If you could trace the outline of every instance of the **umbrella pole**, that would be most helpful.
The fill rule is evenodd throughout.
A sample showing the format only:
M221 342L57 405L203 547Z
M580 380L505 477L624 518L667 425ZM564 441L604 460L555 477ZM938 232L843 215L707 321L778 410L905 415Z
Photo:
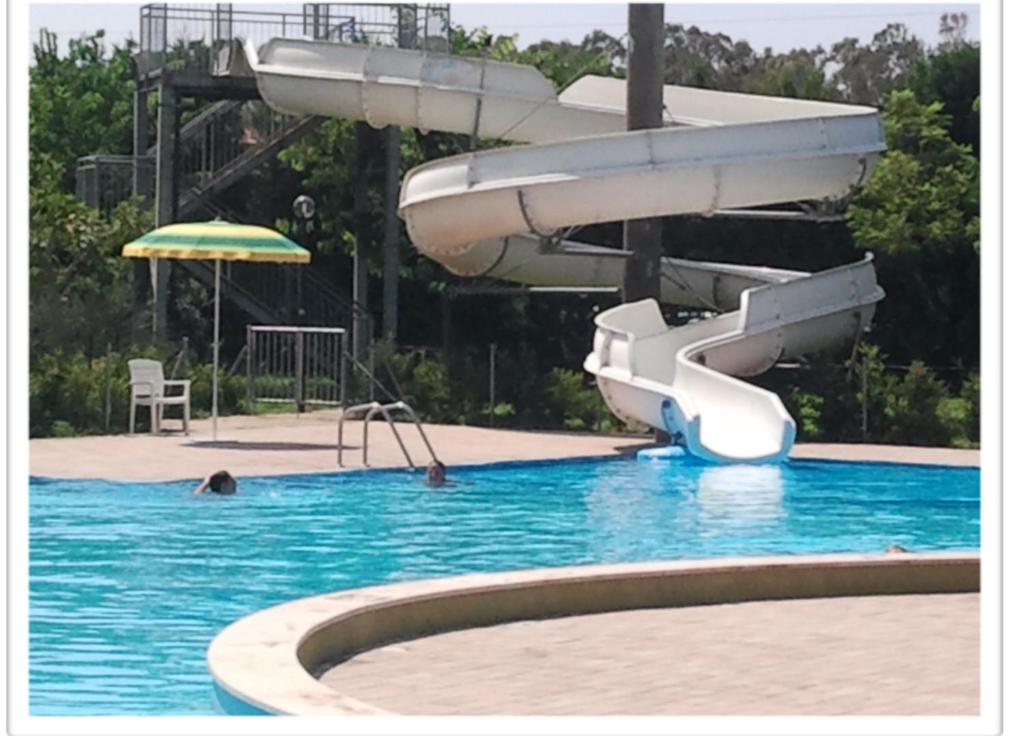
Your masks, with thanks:
M220 259L215 259L215 288L213 354L212 401L212 422L213 439L217 440L218 402L219 345L220 321L220 286L221 264Z

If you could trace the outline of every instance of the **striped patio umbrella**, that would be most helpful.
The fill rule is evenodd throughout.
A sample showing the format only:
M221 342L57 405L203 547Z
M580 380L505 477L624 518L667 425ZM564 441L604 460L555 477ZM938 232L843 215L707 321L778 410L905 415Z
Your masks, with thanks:
M122 256L153 259L160 258L171 258L215 261L215 273L212 400L213 438L217 437L220 317L220 262L224 260L254 262L293 263L310 263L310 253L280 233L263 227L237 224L218 220L202 223L179 223L158 228L123 246Z

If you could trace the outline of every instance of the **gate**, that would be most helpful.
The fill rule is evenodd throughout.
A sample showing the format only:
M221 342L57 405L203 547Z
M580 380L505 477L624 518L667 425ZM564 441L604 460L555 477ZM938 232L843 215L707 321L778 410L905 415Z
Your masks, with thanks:
M248 325L247 330L247 397L249 402L294 403L301 413L308 406L343 406L345 402L348 345L346 329L340 328L286 326Z

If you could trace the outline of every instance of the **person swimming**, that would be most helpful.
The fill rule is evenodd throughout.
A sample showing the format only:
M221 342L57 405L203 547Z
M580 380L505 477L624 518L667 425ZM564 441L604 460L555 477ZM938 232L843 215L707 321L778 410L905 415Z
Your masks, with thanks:
M235 494L237 490L237 482L228 471L224 470L212 474L206 479L195 489L194 494L201 494L207 491L222 495L228 495Z
M446 468L443 463L435 459L430 462L427 467L427 473L426 482L428 486L437 487L445 485L446 481Z

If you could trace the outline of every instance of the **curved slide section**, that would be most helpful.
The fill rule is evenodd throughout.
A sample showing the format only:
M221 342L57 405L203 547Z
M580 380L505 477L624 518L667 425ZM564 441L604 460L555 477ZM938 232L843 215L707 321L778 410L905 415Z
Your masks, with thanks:
M638 420L667 432L674 441L705 460L725 462L773 462L786 458L795 437L795 424L776 394L734 378L761 374L781 359L826 348L842 335L857 334L867 326L883 293L876 283L870 255L859 263L747 290L742 295L739 309L719 316L671 329L666 325L656 302L650 299L618 306L597 316L593 351L586 359L585 368L594 375L610 409L620 418Z
M878 115L872 108L666 86L663 129L625 132L625 83L621 80L585 76L560 94L532 67L389 48L277 39L260 48L246 47L263 99L282 112L362 119L374 126L399 125L533 144L492 149L426 163L407 173L398 206L415 247L453 272L544 285L621 286L624 264L622 251L561 240L564 230L585 224L721 210L800 200L842 198L866 178L885 145ZM594 350L585 363L615 414L663 429L697 456L716 461L775 461L787 456L796 426L776 396L734 378L764 372L779 359L855 338L869 322L881 293L870 259L817 274L665 258L662 265L663 295L671 303L733 311L708 320L669 330L653 300L621 305L598 316Z

